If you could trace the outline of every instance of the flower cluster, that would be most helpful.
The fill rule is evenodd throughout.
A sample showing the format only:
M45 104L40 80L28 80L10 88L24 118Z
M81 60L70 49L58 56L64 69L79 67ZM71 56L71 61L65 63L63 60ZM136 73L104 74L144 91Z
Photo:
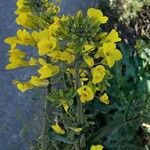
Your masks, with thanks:
M80 102L81 105L97 98L97 94L100 102L105 104L109 104L109 97L106 91L107 91L108 81L111 77L109 69L118 61L122 58L121 52L116 48L116 43L122 40L119 37L118 32L114 29L108 33L103 31L101 25L106 23L108 21L108 17L104 16L101 10L93 8L89 8L86 16L80 11L74 16L60 16L57 14L59 11L59 7L51 3L44 0L42 4L40 2L37 6L41 4L40 11L36 11L30 7L34 0L18 0L17 4L18 8L16 12L18 16L16 20L17 24L23 26L24 29L18 29L16 36L6 38L5 42L10 45L10 49L8 53L9 59L9 63L6 67L7 70L16 69L22 67L26 68L31 67L37 69L37 72L25 81L14 80L13 82L19 90L23 92L38 87L46 87L50 84L52 85L55 80L54 75L57 79L56 84L62 84L59 82L63 82L63 88L52 97L51 100L52 104L55 102L57 106L62 107L67 115L72 104L74 106L73 111ZM75 122L74 125L61 127L57 119L51 126L54 132L58 134L65 135L68 129L76 134L82 132L83 128L79 126L85 124ZM31 56L23 50L25 46L32 47L35 49L36 57ZM91 150L99 150L103 149L103 145L92 145ZM65 93L65 91L70 90L76 91L72 93ZM73 115L76 119L76 114ZM69 119L74 123L74 120ZM51 77L54 80L50 80ZM53 88L51 92L54 92Z
M81 102L84 103L93 100L94 96L97 91L101 92L99 89L99 87L103 82L107 80L107 76L110 74L108 70L109 66L111 68L114 64L122 58L122 54L116 47L116 42L121 41L116 30L113 29L110 33L102 32L100 26L107 22L108 18L104 16L101 10L90 8L87 12L87 16L83 16L82 12L79 11L75 17L65 16L61 17L55 16L51 25L47 25L42 31L40 28L38 32L34 30L31 32L25 29L19 29L16 36L12 37L8 37L5 41L6 43L10 44L11 47L9 51L9 63L6 67L6 69L15 69L21 67L38 67L38 74L31 76L30 80L25 82L14 81L20 91L21 90L23 92L34 87L40 87L47 86L49 83L48 79L62 72L60 65L62 62L65 66L63 72L71 73L67 70L75 70L75 63L78 62L80 72L84 73L84 81L81 76L81 87L78 87L77 92L79 94ZM16 21L20 25L19 21L23 26L28 28L31 21L27 20L23 17L24 23L19 18L30 15L30 10L24 8L25 0L19 0L17 3L18 8L16 12L19 16ZM19 49L18 46L31 46L37 48L38 58L31 57L27 57L27 55L24 51ZM104 93L105 97L101 95L100 100L106 104L109 104L108 99ZM76 73L72 74L74 80L75 74ZM83 22L85 27L83 29ZM86 27L85 21L87 23ZM94 35L89 35L92 33Z
M60 8L58 6L51 2L50 4L49 1L50 0L18 0L17 3L17 8L16 12L15 12L17 16L16 21L17 24L29 29L33 29L38 30L38 28L43 29L52 23L53 19L53 18L60 10Z

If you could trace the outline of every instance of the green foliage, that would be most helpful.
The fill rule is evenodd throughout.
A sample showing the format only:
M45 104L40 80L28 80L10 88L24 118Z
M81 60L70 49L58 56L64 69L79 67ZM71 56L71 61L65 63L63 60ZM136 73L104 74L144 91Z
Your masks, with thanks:
M123 20L131 22L130 21L130 20L137 17L137 13L141 11L142 7L146 5L150 5L150 1L148 0L133 0L135 1L127 0L111 0L110 5L110 7L114 10L116 10L118 15L119 15L120 20Z
M128 149L131 150L136 149L143 150L147 149L143 147L149 147L150 143L144 139L145 137L149 138L150 134L146 131L150 128L145 129L142 125L142 122L150 123L150 96L148 88L148 83L149 77L146 75L150 74L150 70L146 71L143 65L143 61L145 61L137 51L133 49L128 45L123 43L119 45L122 51L124 57L122 62L118 64L114 67L111 72L114 76L111 82L111 88L109 92L112 101L110 106L106 107L97 103L93 104L92 108L89 108L93 113L95 117L97 128L99 128L91 138L90 137L91 142L98 143L99 139L103 141L106 149L111 150L121 149L122 150ZM103 120L103 123L100 121Z
M139 39L138 41L137 39L136 46L136 47L138 51L140 58L142 59L143 65L144 68L147 69L148 72L150 68L149 69L150 65L150 43L143 41L145 40Z
M129 121L132 117L133 121L127 123L121 128L117 130L111 134L107 137L106 145L111 145L107 148L112 150L116 148L123 149L127 149L125 148L131 149L136 148L134 149L143 149L142 136L146 136L145 131L145 129L141 128L141 122L150 122L150 97L148 89L148 81L147 74L150 74L150 69L148 73L143 66L143 61L144 61L136 51L132 49L127 45L123 44L120 44L120 46L124 55L123 62L116 66L116 68L112 71L116 71L114 78L113 83L111 83L112 86L111 95L114 101L114 110L113 114L109 114L110 118L108 120L112 119L114 120L120 118L125 118ZM138 143L138 147L136 146ZM140 147L141 144L141 148Z

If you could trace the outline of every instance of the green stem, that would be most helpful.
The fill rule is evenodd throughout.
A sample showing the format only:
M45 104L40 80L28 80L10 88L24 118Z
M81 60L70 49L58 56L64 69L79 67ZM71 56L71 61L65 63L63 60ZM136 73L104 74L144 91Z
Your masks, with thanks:
M79 68L80 70L79 61L79 57L78 53L76 57L75 68L75 86L76 90L81 87L80 81L80 77ZM77 111L78 123L82 125L84 124L84 120L83 113L82 103L81 103L79 95L76 96L77 100Z
M48 132L49 128L48 117L49 112L50 114L50 104L48 99L46 99L45 106L45 112L43 126L42 130L41 143L41 149L44 150L48 150L48 141L46 136Z
M41 150L48 150L48 148L49 140L47 135L49 130L50 125L49 124L49 119L48 118L51 114L51 107L50 102L48 98L46 98L45 107L45 112L44 116L43 125L41 136ZM48 94L51 90L51 86L50 83L47 90L47 94L46 95L48 95ZM51 141L56 150L60 150L59 149L55 143L53 143L52 139ZM50 82L50 79L49 80Z
M22 120L26 125L26 127L28 127L29 129L29 127L34 129L35 130L39 132L37 133L41 133L40 129L36 128L38 127L33 126L31 122L27 121L22 118L22 115L19 109L20 108L17 108L17 112L18 118ZM48 141L51 142L52 146L57 150L59 150L59 149L56 144L48 135L48 133L46 133L45 136L46 139L47 137L47 143ZM24 136L22 134L22 130L20 134L21 134L21 136ZM23 138L24 138L25 137L23 137ZM26 139L27 139L27 138L26 137Z
M79 146L78 141L75 141L74 144L74 149L76 150L80 150L78 144Z
M131 106L132 101L132 97L130 97L129 101L125 110L124 116L124 120L126 120L128 116L129 111Z

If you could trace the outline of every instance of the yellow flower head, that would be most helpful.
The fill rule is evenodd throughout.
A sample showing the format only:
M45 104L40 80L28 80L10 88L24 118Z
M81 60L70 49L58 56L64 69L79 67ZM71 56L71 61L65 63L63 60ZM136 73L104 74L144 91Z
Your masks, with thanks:
M102 39L103 42L117 42L121 41L121 38L119 38L119 35L117 31L113 29L109 34Z
M17 32L17 36L11 37L9 37L5 39L5 43L7 43L14 47L16 47L17 44L28 46L27 45L35 46L36 44L34 39L26 29L21 30L20 28Z
M30 12L22 12L24 13L20 13L18 17L16 18L16 22L17 24L29 29L31 29L33 26L32 20L31 20L30 16L32 16L32 13Z
M34 40L36 43L40 41L40 39L39 32L35 31L34 30L31 34L31 36Z
M11 61L6 67L7 70L15 69L21 67L27 67L28 65L29 64L25 61L19 58L13 59L15 58L10 58L10 62Z
M13 80L13 85L14 83L21 92L25 92L26 90L34 88L33 87L33 85L31 83L27 82L20 82L15 80L14 82Z
M9 37L5 39L5 43L10 44L8 45L15 46L12 48L15 48L18 42L18 37L16 36L14 37Z
M103 63L107 64L109 67L112 67L116 61L120 61L118 60L122 59L122 55L120 51L117 49L116 50L116 45L117 44L113 43L109 42L111 43L104 43L102 48L99 48L99 49L96 55L104 58Z
M90 149L91 150L103 150L103 146L101 145L92 145Z
M59 50L53 50L55 51L52 51L46 55L50 57L54 60L55 61L56 61L60 60L61 56L61 53L63 53Z
M35 76L31 76L31 78L29 82L33 85L39 87L41 87L48 86L49 82L50 81L43 79L38 78L40 77Z
M84 103L90 101L94 98L94 93L91 87L87 85L83 85L85 86L80 87L77 91L80 97L81 102Z
M25 29L21 30L20 28L17 32L17 35L20 39L25 40L31 39L30 33Z
M9 56L21 58L25 58L26 57L26 53L22 51L19 49L12 49L10 50L9 51Z
M109 98L107 94L108 93L104 93L101 97L100 95L100 101L106 104L107 106L109 103Z
M83 47L83 52L88 52L93 51L95 47L94 46L93 44L85 44Z
M99 65L97 66L91 70L92 75L93 77L92 82L95 84L102 82L102 81L104 78L106 74L106 69L103 67L105 66Z
M47 64L47 63L44 59L40 58L39 59L38 58L39 64L43 66Z
M49 31L52 36L55 36L57 31L58 31L59 27L59 22L60 18L56 17L54 17L54 23L53 24L49 26Z
M57 39L56 38L51 36L49 40L48 39L44 39L42 40L38 43L39 55L42 56L54 50L57 46Z
M61 135L65 134L65 131L60 127L58 123L56 123L56 124L51 126L54 131L59 134L63 134Z
M44 40L48 40L52 37L53 37L50 31L51 30L45 29L39 32L37 32L35 33L36 39L36 41L39 42L44 39Z
M26 0L18 0L16 4L17 4L18 9L22 9L24 7L25 1Z
M104 16L103 15L102 11L98 9L93 8L89 8L87 14L89 18L94 18L94 19L102 24L104 24L108 21L108 17Z
M56 66L46 63L48 64L43 65L38 71L38 72L40 75L40 79L43 79L51 77L57 74L59 71L60 70L58 66Z
M69 64L73 63L75 59L75 55L67 51L64 51L60 53L60 59L61 61L65 61Z
M17 32L18 40L18 44L25 45L25 46L30 45L34 46L35 45L35 41L30 34L26 29L21 30L20 28Z
M88 56L84 56L83 58L86 64L90 67L92 67L94 64L94 59L92 57Z
M28 64L24 59L26 55L26 53L18 49L13 49L9 51L9 62L10 62L6 67L7 70L15 69L20 67L24 67L28 66Z

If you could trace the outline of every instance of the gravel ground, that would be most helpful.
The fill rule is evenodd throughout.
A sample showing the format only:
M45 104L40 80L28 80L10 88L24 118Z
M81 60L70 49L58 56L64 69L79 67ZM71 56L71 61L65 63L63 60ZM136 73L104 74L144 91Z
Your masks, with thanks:
M20 135L20 133L25 124L18 116L17 113L18 107L19 109L23 115L23 119L28 121L32 121L34 117L34 122L36 122L35 117L37 114L38 116L41 111L42 113L42 105L43 105L40 101L36 100L32 100L32 97L34 97L36 93L32 92L22 93L18 91L14 85L12 85L12 80L16 79L20 80L24 80L28 78L29 75L34 73L34 70L19 69L17 70L11 71L7 71L6 72L5 67L8 62L7 51L8 53L9 46L7 45L3 42L6 37L15 35L16 31L18 27L15 22L15 17L14 12L16 8L16 0L0 0L0 150L29 150L29 146L28 145L25 141ZM85 10L89 7L94 6L98 5L97 4L96 0L62 0L62 5L61 3L62 11L60 12L67 14L73 14L78 10ZM32 135L29 137L33 139ZM38 108L38 113L37 111Z

